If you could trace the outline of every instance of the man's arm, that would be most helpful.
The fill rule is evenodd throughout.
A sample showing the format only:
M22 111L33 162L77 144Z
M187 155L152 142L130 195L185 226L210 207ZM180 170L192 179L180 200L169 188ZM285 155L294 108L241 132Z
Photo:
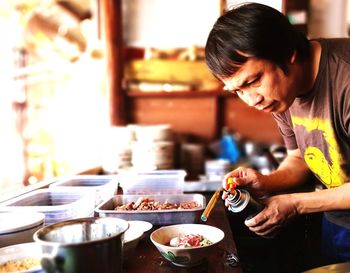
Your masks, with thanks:
M313 176L307 165L302 157L299 149L295 150L288 150L288 153L286 157L281 163L277 170L266 176L266 180L264 182L264 190L267 192L279 192L289 190L304 184Z
M297 210L298 214L304 214L325 211L339 210L350 209L350 183L345 183L344 185L334 188L321 190L313 192L290 194Z
M301 156L299 150L291 150L278 168L278 169L267 175L263 175L254 169L243 167L239 167L227 174L226 175L223 180L223 188L227 190L229 182L231 177L237 186L246 187L256 198L264 198L276 193L286 192L306 183L312 177L309 169ZM225 199L225 195L223 195L223 199Z

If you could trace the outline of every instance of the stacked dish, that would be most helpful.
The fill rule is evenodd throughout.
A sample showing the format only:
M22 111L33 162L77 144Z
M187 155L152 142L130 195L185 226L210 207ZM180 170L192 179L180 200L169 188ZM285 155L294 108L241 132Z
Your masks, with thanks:
M44 225L45 215L41 213L37 212L6 212L0 213L0 247L29 242L33 242L33 234Z

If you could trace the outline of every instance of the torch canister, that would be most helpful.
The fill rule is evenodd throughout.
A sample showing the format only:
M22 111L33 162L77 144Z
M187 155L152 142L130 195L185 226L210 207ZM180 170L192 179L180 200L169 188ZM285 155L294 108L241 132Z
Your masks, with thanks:
M228 206L228 210L232 212L237 213L242 212L246 216L246 220L252 218L264 209L264 205L258 202L252 198L249 192L243 189L235 189L231 191L230 191L228 196L227 199L229 205Z

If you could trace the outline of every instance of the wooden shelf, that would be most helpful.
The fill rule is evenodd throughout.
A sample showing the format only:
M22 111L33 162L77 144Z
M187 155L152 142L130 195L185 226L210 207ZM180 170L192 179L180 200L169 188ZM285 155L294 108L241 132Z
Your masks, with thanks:
M236 97L236 95L223 90L211 90L205 91L207 90L195 91L178 91L174 92L158 91L151 92L147 91L148 92L140 91L130 90L128 91L127 92L127 96L130 97L153 97L151 98L159 97L157 98L166 97Z

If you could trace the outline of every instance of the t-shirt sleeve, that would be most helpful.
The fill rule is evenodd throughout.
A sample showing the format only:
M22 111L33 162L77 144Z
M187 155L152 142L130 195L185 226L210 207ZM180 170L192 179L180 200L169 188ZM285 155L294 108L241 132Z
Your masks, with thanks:
M290 115L288 111L285 112L280 114L272 114L276 122L277 122L280 133L282 136L287 150L294 150L298 148L297 142L295 136Z
M342 103L342 107L341 111L342 113L342 117L343 123L345 128L344 128L347 133L348 137L350 137L350 87L347 87L345 91L344 92L344 98L341 99Z

